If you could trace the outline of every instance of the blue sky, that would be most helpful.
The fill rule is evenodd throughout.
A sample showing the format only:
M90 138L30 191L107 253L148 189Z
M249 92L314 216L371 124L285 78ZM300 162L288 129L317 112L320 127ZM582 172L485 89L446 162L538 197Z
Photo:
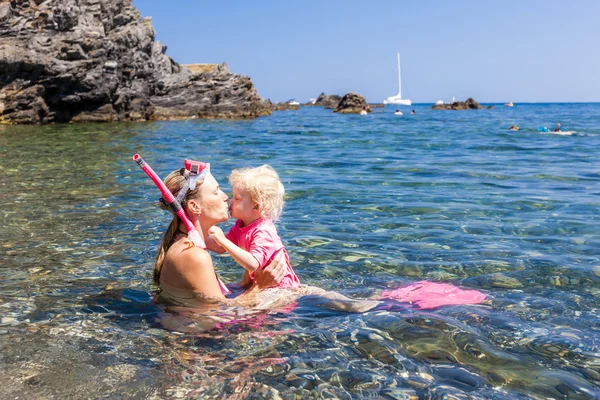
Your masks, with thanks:
M143 16L152 16L157 38L168 47L167 54L180 63L227 63L232 72L250 76L262 97L278 102L293 98L303 102L322 93L342 94L352 91L362 94L371 102L378 102L397 93L396 52L401 53L403 94L414 102L473 98L482 102L600 102L600 1L596 0L415 1L385 0L360 1L346 0L263 1L133 0Z

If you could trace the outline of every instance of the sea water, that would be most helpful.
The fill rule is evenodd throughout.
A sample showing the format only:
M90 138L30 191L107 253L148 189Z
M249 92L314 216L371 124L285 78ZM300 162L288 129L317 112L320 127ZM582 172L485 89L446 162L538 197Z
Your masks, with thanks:
M202 121L0 127L0 356L1 398L310 398L539 398L600 399L600 104L517 104L512 108L495 105L495 110L433 111L428 104L402 108L404 116L394 116L395 106L376 110L367 116L334 114L331 110L309 107L248 121ZM278 171L286 189L286 209L277 226L301 282L357 298L376 298L380 292L424 279L484 291L488 297L484 304L421 310L410 307L350 314L323 308L302 300L288 307L258 312L241 307L222 310L167 308L154 303L152 264L161 235L171 218L157 207L158 191L130 157L139 152L162 178L188 158L212 163L211 170L226 192L231 192L226 179L232 168L270 164ZM243 270L225 256L214 256L216 269L227 283L240 279ZM538 126L554 127L558 121L571 136L538 133ZM237 323L210 323L226 313L236 316Z

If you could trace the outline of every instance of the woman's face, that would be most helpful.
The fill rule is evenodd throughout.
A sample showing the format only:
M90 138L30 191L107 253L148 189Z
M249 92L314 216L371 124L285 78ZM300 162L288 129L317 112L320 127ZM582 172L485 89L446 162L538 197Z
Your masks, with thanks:
M220 188L217 181L215 179L211 174L208 173L201 186L201 190L200 192L201 196L202 216L216 223L222 222L228 220L228 196Z

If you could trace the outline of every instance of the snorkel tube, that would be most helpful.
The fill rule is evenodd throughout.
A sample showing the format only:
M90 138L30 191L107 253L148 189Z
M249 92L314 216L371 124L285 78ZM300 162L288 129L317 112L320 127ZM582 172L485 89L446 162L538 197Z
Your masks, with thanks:
M206 246L198 231L192 223L182 207L180 202L182 199L175 198L175 197L166 186L160 178L144 160L139 154L133 155L133 159L155 184L160 191L166 203L170 208L180 219L185 225L188 231L188 238L198 247L206 250ZM185 167L189 170L187 167L193 165L190 163L199 164L205 164L203 163L197 163L186 160ZM181 191L187 191L185 188Z

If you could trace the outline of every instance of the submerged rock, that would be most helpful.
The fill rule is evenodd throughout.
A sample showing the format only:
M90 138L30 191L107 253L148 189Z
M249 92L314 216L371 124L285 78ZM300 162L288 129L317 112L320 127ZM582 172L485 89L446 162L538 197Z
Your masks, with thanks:
M1 0L0 5L0 123L32 124L62 122L97 122L205 118L248 118L271 114L270 104L259 96L249 77L231 73L225 63L208 68L184 67L166 55L166 46L155 40L155 33L150 17L142 18L130 0L85 0L11 1Z
M471 98L468 98L465 102L457 101L447 104L435 104L430 108L437 110L458 110L477 109L481 109L485 108L478 103L478 102Z

